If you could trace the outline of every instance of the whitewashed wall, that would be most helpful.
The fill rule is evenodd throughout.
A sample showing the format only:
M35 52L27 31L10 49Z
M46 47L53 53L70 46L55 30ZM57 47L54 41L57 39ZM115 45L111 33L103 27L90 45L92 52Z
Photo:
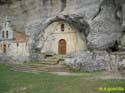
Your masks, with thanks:
M67 54L74 52L79 52L81 50L86 50L86 42L84 38L84 42L80 37L78 31L73 27L67 23L63 21L57 21L59 22L55 22L51 24L45 29L45 33L43 37L44 37L44 43L42 43L43 48L42 48L41 52L51 52L57 54L58 54L58 46L59 40L63 39L66 40L67 46L66 45L67 49ZM63 27L65 27L64 31L61 31L61 24L62 24L66 25Z
M9 55L16 55L14 56L19 55L24 56L28 56L28 45L27 47L26 42L22 43L18 43L18 45L17 47L17 43L12 43L9 48L10 50Z

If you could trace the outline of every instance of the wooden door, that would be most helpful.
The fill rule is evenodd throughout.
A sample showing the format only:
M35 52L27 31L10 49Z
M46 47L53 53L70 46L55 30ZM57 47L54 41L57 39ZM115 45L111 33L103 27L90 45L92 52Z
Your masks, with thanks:
M4 44L3 48L3 52L6 53L6 44Z
M58 49L58 53L61 55L65 55L66 53L66 41L64 39L60 39L62 40L59 40Z
M66 41L64 39L60 39L62 40L59 40L58 49L58 53L61 55L65 55L66 53Z

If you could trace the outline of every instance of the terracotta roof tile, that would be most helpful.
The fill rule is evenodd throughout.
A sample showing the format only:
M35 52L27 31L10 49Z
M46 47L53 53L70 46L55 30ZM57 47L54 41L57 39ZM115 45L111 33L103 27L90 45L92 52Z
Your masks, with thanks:
M26 34L18 31L14 31L14 42L19 43L27 42L28 40L28 39L27 35L24 35Z

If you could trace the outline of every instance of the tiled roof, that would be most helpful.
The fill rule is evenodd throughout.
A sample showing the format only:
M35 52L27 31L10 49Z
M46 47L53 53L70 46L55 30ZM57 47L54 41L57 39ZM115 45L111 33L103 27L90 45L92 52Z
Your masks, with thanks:
M14 31L14 42L16 43L20 43L27 42L28 41L28 37L25 33L18 31Z

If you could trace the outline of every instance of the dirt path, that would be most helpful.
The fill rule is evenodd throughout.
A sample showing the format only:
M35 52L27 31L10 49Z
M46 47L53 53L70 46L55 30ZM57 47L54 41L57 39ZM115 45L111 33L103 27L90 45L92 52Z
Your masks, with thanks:
M118 72L110 72L106 71L108 72L100 72L86 73L82 73L68 72L50 72L50 73L63 76L83 76L83 78L92 79L125 79L125 77L121 76L122 75Z

